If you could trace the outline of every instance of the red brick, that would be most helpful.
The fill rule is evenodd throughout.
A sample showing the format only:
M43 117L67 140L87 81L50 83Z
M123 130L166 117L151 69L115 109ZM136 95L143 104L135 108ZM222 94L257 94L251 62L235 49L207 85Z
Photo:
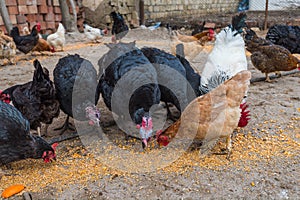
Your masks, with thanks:
M46 22L46 29L55 29L55 22L53 21L49 22Z
M25 17L27 17L27 21L30 22L36 22L37 20L37 15L33 14L29 14Z
M45 0L37 0L37 5L47 5L47 1Z
M10 6L6 7L8 8L8 13L12 15L14 14L18 14L19 12L18 11L18 7L16 6Z
M59 6L59 0L53 0L53 6Z
M39 13L36 17L38 22L39 21L40 22L44 20L43 15L39 15Z
M27 0L26 5L37 5L37 1L35 0Z
M19 14L27 14L28 12L27 6L21 5L19 7L18 5Z
M6 6L12 6L17 5L17 1L15 0L5 0Z
M30 14L34 14L38 13L38 10L36 5L29 5L31 6L27 6L28 12Z
M48 13L53 13L54 9L53 10L53 6L48 6Z
M42 5L38 6L38 13L40 14L44 14L48 13L48 6L46 5Z
M54 13L59 14L61 13L61 10L59 6L55 6L54 9Z
M28 0L17 0L19 6L20 5L26 5L27 1Z
M18 15L16 16L17 18L17 23L20 24L25 23L27 20L26 16L22 15Z
M54 14L53 13L49 13L44 16L44 20L47 22L51 22L52 21L53 23L55 16L54 18Z
M52 6L52 0L47 0L47 4L48 6Z
M46 29L46 22L42 21L39 21L41 25L41 28L42 30Z
M62 21L62 17L61 14L55 14L55 21L58 22Z
M17 24L17 22L16 15L9 15L10 19L12 24Z

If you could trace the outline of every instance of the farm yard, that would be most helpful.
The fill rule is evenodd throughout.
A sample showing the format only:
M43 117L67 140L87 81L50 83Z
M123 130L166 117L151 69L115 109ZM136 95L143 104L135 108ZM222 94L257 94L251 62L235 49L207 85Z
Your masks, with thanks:
M226 159L226 155L217 154L224 148L226 141L221 139L208 155L202 155L198 143L192 144L188 149L180 150L169 146L168 154L164 154L164 147L160 147L153 139L144 151L140 141L136 139L125 140L124 134L117 125L112 123L114 118L101 97L97 105L101 113L100 126L110 143L105 145L107 155L96 154L97 150L101 151L101 144L92 150L85 146L85 136L79 133L80 137L74 136L74 131L68 131L61 135L55 129L64 123L66 116L61 110L59 117L55 119L48 129L48 134L42 137L47 141L59 140L56 152L56 161L49 163L44 163L40 160L29 159L15 162L1 168L5 173L0 180L0 192L11 185L20 184L25 186L25 193L30 193L33 199L113 199L117 198L140 199L289 199L297 199L300 195L300 162L300 73L296 69L287 75L284 71L281 78L272 78L270 83L264 81L265 75L254 67L250 59L251 53L246 50L248 68L252 76L247 99L251 116L250 120L247 126L235 130L232 137L233 145L230 160ZM15 65L0 66L0 90L32 80L34 68L33 61L37 58L43 67L49 69L50 79L53 80L53 70L59 59L70 54L77 54L90 61L99 74L98 60L110 50L105 44L111 42L110 35L104 36L100 43L92 43L81 33L66 33L66 44L63 50L52 53L46 53L32 52L28 54L17 53ZM168 31L164 26L154 30L139 28L131 29L121 41L125 43L135 41L138 48L147 47L155 47L170 53L172 44ZM201 50L188 59L192 67L201 75L209 54L214 46L214 42L207 42ZM258 36L265 37L267 31L256 30ZM182 34L190 34L191 30L181 29ZM150 155L151 163L147 163L144 155ZM17 195L9 199L23 199L22 195ZM75 122L77 128L86 122ZM168 120L164 126L172 125L172 121ZM174 106L170 109L179 115ZM300 59L300 54L293 55ZM144 161L145 166L139 168ZM151 159L156 156L161 159Z

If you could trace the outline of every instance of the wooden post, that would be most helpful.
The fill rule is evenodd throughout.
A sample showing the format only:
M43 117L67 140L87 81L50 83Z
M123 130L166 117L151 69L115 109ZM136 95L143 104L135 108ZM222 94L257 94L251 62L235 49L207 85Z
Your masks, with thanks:
M268 0L266 0L265 9L265 15L264 26L264 30L268 29L267 28L268 16Z
M139 3L139 11L140 25L145 25L144 9L144 0L140 0Z
M10 32L13 26L10 20L9 14L6 6L5 0L0 0L0 12L5 26L8 33L9 35L10 33Z

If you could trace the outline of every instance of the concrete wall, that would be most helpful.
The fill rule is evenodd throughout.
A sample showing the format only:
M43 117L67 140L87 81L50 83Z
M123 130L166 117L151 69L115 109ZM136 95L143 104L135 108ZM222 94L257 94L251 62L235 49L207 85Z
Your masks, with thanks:
M219 13L236 12L238 6L239 0L144 0L145 20L159 20L160 18L164 18L178 16L186 16L207 14L214 13ZM139 25L139 0L96 0L92 1L88 0L83 0L83 4L86 8L85 12L87 20L94 25L100 27L106 25L111 25L111 20L109 14L112 10L116 10L126 17L125 18L130 25L134 27Z
M239 0L145 0L145 11L146 19L152 19L163 18L171 16L179 16L184 15L182 16L197 15L204 15L212 13L221 13L236 12L238 6Z

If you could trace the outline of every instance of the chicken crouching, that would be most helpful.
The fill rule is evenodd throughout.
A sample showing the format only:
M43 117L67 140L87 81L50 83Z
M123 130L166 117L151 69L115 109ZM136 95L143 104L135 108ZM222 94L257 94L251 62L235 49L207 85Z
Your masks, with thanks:
M160 145L165 146L169 144L174 138L188 140L200 140L202 144L201 148L203 152L213 148L219 138L226 138L227 156L229 158L231 151L231 137L233 130L239 126L245 126L249 119L249 113L245 104L241 104L245 93L248 89L250 82L251 73L249 71L245 70L236 75L208 93L197 98L189 104L182 114L180 119L162 132L157 132L157 141Z

